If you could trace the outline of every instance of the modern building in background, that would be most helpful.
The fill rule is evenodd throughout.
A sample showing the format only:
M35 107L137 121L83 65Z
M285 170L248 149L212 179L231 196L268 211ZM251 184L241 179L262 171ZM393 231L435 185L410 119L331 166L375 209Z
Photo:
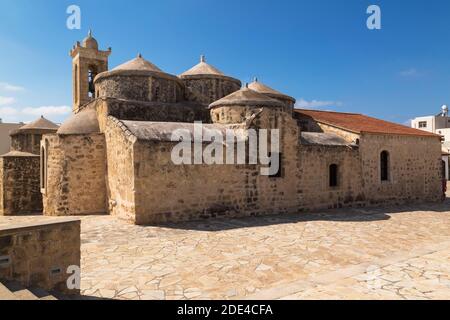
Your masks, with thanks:
M441 111L438 115L430 116L418 117L412 120L411 124L412 128L414 128L441 135L443 137L442 146L442 159L445 163L445 171L446 179L450 181L450 163L449 159L450 155L450 122L449 111L448 107L445 105L441 107Z

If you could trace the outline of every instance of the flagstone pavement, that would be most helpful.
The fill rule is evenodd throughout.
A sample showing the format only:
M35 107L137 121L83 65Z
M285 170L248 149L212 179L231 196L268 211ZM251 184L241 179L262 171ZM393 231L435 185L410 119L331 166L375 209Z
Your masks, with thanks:
M450 199L442 203L368 209L344 209L320 213L203 221L159 226L137 226L126 224L109 216L82 217L82 295L118 299L450 299ZM23 220L50 219L38 216L23 217L0 217L0 225Z

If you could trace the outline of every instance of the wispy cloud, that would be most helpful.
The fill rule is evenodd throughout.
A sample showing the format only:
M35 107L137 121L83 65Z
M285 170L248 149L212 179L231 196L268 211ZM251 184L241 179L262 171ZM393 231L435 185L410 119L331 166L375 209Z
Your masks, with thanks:
M26 115L41 116L39 115L57 116L66 115L70 113L72 109L68 106L42 106L40 107L31 107L23 108L21 111L22 114Z
M410 69L406 69L399 72L399 75L403 77L409 78L416 77L420 76L422 74L415 68L408 68Z
M296 108L305 109L322 108L327 107L338 106L342 106L343 104L342 102L336 101L315 100L308 101L302 98L298 100L296 104Z
M50 118L55 119L55 118L59 119L62 117L69 115L71 111L71 107L63 105L64 106L43 106L37 107L15 108L7 106L3 107L0 107L0 116L3 120L12 121L20 121L25 122L29 120L33 120L41 115Z
M25 89L25 88L20 86L14 85L4 82L0 82L0 90L12 92L17 92L24 91Z
M16 102L14 101L16 101L14 97L6 97L0 96L0 106L10 105L14 103Z

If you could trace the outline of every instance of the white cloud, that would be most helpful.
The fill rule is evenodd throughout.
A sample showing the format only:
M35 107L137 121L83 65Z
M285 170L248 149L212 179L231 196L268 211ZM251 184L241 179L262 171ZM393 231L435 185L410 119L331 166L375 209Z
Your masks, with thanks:
M415 77L420 75L420 74L417 69L413 68L409 68L409 69L404 70L399 73L401 77Z
M68 106L43 106L39 107L31 107L23 108L20 112L25 115L42 116L40 115L47 116L60 116L69 114L72 110L72 108Z
M15 109L11 107L1 107L0 110L0 118L4 118L6 116L12 116L17 115L18 111Z
M6 97L0 96L0 106L9 105L15 103L15 98L11 97Z
M0 82L0 90L8 91L13 92L17 92L26 90L25 89L25 88L7 83L3 82Z
M16 108L6 106L4 107L0 107L0 118L5 122L22 122L26 123L32 121L41 116L48 118L54 121L61 121L65 119L71 112L71 107L62 105L64 106L44 106L38 107Z
M342 106L343 104L342 102L336 101L330 101L314 100L308 101L302 98L298 100L296 104L296 108L305 109L320 108L334 106Z

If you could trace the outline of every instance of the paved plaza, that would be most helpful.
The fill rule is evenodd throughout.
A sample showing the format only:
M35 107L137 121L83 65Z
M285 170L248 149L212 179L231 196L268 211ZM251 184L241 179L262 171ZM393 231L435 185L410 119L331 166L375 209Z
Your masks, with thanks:
M450 299L450 199L443 203L371 209L344 209L320 213L205 221L166 225L157 227L128 225L109 216L82 217L82 294L89 297L124 299ZM0 225L27 220L49 220L53 218L27 216L29 217L0 217Z

